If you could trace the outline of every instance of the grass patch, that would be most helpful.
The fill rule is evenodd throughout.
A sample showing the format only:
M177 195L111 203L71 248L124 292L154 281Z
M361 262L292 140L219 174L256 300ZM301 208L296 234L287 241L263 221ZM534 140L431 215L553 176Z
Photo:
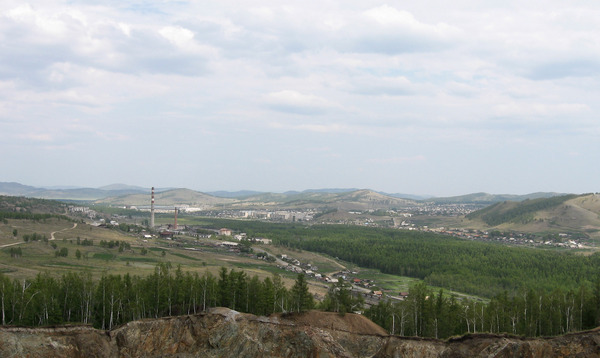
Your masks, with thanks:
M93 266L85 265L68 262L53 261L46 264L42 264L41 266L48 267L57 267L55 266L64 267L74 267L90 269L94 269L97 267Z
M355 276L359 278L375 280L377 285L379 288L389 292L393 295L396 295L400 292L408 292L411 285L415 284L421 281L420 279L413 278L382 273L377 270L371 269L360 269L360 272ZM485 302L490 301L481 297L454 291L444 288L443 290L445 295L453 296ZM429 289L436 293L442 288L439 287L427 285Z
M123 261L138 262L160 262L157 259L149 257L119 257L119 260Z
M275 266L246 263L240 262L236 262L232 264L240 269L247 269L254 270L258 269L264 271L272 273L276 273L283 276L296 277L297 274L290 275L289 273L289 276L287 271L283 271Z
M204 261L204 260L189 256L187 256L187 255L175 252L169 252L169 254L175 256L190 260L197 261Z
M406 277L387 274L381 273L380 271L372 269L361 269L356 277L363 279L374 280L379 288L386 290L395 291L401 291L405 292L409 290L410 285L420 281L420 280L413 278Z
M117 256L111 253L93 253L95 254L91 257L95 259L108 260L113 260Z

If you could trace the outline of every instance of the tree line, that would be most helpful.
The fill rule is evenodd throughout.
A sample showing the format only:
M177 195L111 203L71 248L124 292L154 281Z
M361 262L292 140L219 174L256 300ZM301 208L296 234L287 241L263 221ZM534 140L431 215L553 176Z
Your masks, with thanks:
M243 271L221 268L217 277L207 271L201 275L197 273L185 272L179 266L174 270L170 263L160 263L155 268L154 273L145 277L127 274L123 275L105 274L97 281L92 280L91 274L85 272L65 274L58 278L42 272L32 279L11 279L0 273L0 298L1 324L8 325L42 326L69 323L79 323L90 324L97 328L109 329L132 320L175 315L200 313L211 307L221 306L258 315L268 315L275 312L298 312L313 308L315 304L304 275L298 275L293 287L287 290L279 274L260 280L257 275L250 277Z
M368 317L391 333L404 336L417 336L443 338L475 332L504 333L527 336L551 336L593 328L600 325L600 279L590 289L584 286L571 290L556 289L550 292L529 289L522 290L512 296L505 292L491 299L488 303L474 300L460 300L440 290L436 293L421 282L410 287L408 297L403 301L384 300L373 306L365 312Z
M221 306L257 315L267 315L278 312L300 312L314 308L345 314L362 310L364 302L361 296L352 293L350 284L342 280L331 286L322 302L316 304L309 290L305 275L299 274L291 288L286 288L280 275L260 279L256 276L250 277L244 272L222 267L217 274L183 272L180 266L175 269L168 263L159 263L152 274L147 276L106 274L96 281L86 272L65 274L58 278L42 272L32 279L10 279L0 273L0 299L1 321L3 325L43 326L68 323L85 323L101 329L110 329L133 320L203 312L212 307ZM486 332L533 336L557 335L595 327L600 323L600 279L589 290L585 285L573 290L555 290L551 292L523 290L514 295L504 292L488 301L460 299L441 290L436 292L423 282L412 284L404 301L383 300L365 311L367 317L396 335L444 338L467 333Z
M73 221L72 219L64 215L56 214L39 213L21 212L14 212L0 211L0 220L4 220L5 224L7 219L23 220L42 221L48 219L55 218L60 220Z

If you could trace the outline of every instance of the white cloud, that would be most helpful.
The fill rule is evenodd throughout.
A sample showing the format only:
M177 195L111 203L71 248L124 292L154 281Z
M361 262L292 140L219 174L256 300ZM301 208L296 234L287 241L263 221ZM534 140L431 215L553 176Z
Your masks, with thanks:
M461 34L461 29L442 22L430 24L417 20L413 14L405 10L399 10L388 5L383 5L364 12L362 17L358 17L358 24L348 24L347 32L350 34L349 49L361 52L371 52L389 54L438 51L452 46L456 46ZM358 31L354 31L355 26Z
M310 114L321 114L335 107L335 105L329 101L320 97L310 94L305 94L292 90L281 90L283 91L273 92L266 95L265 101L269 107L278 111L309 115Z
M179 26L166 26L159 30L159 33L165 38L178 47L183 48L190 45L194 38L193 32L189 30Z
M19 137L20 139L29 140L37 142L49 142L54 140L54 138L51 134L47 133L26 133L24 134L20 134Z
M401 164L409 162L416 162L425 161L426 157L423 155L416 155L414 156L404 156L392 157L374 158L370 159L370 162L378 164Z
M323 133L346 133L351 132L351 129L347 126L340 124L334 123L329 124L302 124L294 126L294 129L299 130L304 130L312 132Z
M554 104L548 103L539 103L511 102L494 106L493 111L494 115L505 117L522 117L524 121L529 117L533 116L537 117L539 116L546 117L550 116L554 117L559 116L571 116L579 114L583 112L587 112L591 109L588 105L579 103L558 103Z
M57 15L51 15L35 10L30 4L26 4L5 12L5 17L13 21L18 24L23 24L30 27L30 29L36 31L37 35L45 35L39 37L39 41L50 38L63 37L67 32L67 27L64 21L61 21Z
M413 84L404 76L389 77L375 76L366 76L356 79L352 79L352 87L351 91L357 93L367 95L379 95L400 96L413 95L418 91L417 87Z
M0 3L0 132L4 143L44 143L60 152L60 143L90 146L93 151L123 150L127 140L131 148L147 148L147 142L138 142L138 136L193 148L189 152L215 152L215 161L241 165L232 151L244 149L221 144L245 143L251 138L260 158L283 145L291 153L306 153L306 147L326 147L347 157L360 156L374 168L390 163L418 163L422 157L433 167L446 155L464 158L464 163L477 164L476 154L495 142L544 143L548 141L571 147L586 144L592 147L599 131L597 107L600 84L600 5L593 3L566 3L553 0L538 4L512 1L497 3L463 1L397 2L308 0L299 5L263 0L242 3L230 0L210 3L164 1L137 3L110 1L97 5L83 1L31 0L27 4L14 0ZM332 178L337 171L352 174L352 167L341 168L337 160L331 164ZM506 154L490 152L490 161L508 162ZM370 150L389 153L372 162ZM196 158L182 156L187 164ZM0 145L0 152L14 152ZM281 179L289 183L297 179L291 177ZM167 151L154 153L159 156L171 154ZM580 147L568 151L587 152ZM467 144L474 147L459 153Z

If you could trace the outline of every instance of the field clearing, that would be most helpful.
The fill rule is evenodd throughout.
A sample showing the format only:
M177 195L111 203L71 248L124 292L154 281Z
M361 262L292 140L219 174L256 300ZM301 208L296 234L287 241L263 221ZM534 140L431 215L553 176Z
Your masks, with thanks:
M180 266L183 272L195 273L202 275L207 272L217 276L222 266L230 270L243 271L250 277L256 275L262 280L275 274L279 274L288 288L292 286L296 276L292 273L277 268L275 264L254 258L236 254L217 247L203 246L190 248L185 242L208 245L218 243L220 240L184 238L184 243L174 240L146 240L140 235L79 223L75 226L70 220L48 219L38 222L27 220L8 220L7 224L0 223L0 245L12 245L0 248L0 272L11 278L19 279L32 278L41 273L48 273L57 278L69 272L89 271L94 279L98 279L104 274L129 274L143 276L153 274L158 263L169 263L173 269ZM322 297L326 294L326 287L316 281L308 283L311 291ZM101 241L117 241L131 245L120 252L118 246L111 248L99 246ZM48 241L24 242L22 236L35 233L45 235ZM14 247L19 247L22 253L21 257L12 258L9 249ZM305 253L302 257L310 257L317 262L328 262L329 259L318 259L318 255ZM57 257L55 252L61 249L68 249L68 257ZM93 246L77 245L77 240L93 240ZM12 236L15 228L18 232L17 237ZM75 257L78 249L81 254L80 258ZM56 240L51 240L53 232ZM142 255L142 249L146 249L146 253Z
M6 224L0 222L0 246L8 244L12 244L18 242L23 242L23 235L31 235L35 233L46 236L49 240L52 232L57 232L61 230L68 229L73 227L73 222L70 221L53 218L39 221L25 220L18 220L8 219ZM17 229L17 237L13 236L13 230Z
M374 280L380 289L392 296L398 296L400 292L409 292L409 287L422 281L421 279L399 276L382 273L378 270L372 269L360 269L356 277L361 279ZM490 301L477 296L475 296L453 291L447 289L443 289L445 295L450 295L471 300L484 301ZM441 289L435 286L427 286L436 293Z
M258 276L262 280L275 274L279 274L288 288L292 286L297 274L280 269L277 264L254 258L249 255L237 254L216 246L224 238L218 237L197 239L190 237L178 237L174 240L146 239L141 235L79 223L75 227L71 221L55 219L49 219L45 221L36 222L29 220L9 220L8 224L0 224L0 237L2 244L18 243L18 247L22 249L22 257L11 259L9 251L11 246L0 249L0 271L9 277L18 279L33 278L38 274L46 272L53 276L58 277L69 272L89 271L94 279L99 279L103 274L132 275L146 276L154 273L157 263L169 263L173 269L181 265L182 271L202 275L207 272L217 276L222 266L229 270L244 271L248 277ZM383 274L374 270L356 268L352 265L328 256L308 251L255 243L254 247L264 250L273 256L284 255L318 267L318 272L328 275L346 269L357 270L361 273L356 277L372 279L383 289L393 294L406 291L410 285L418 280L409 278ZM308 279L309 289L319 298L324 297L328 288L327 284L318 280ZM35 233L45 235L49 240L54 232L55 240L30 242L25 243L22 239L22 235ZM130 245L120 252L118 246L111 248L100 246L100 241L117 241ZM54 252L64 248L68 250L68 257L57 257ZM93 240L93 246L77 245L77 240ZM17 239L13 237L12 232L15 227L18 231ZM77 249L81 254L81 259L76 258ZM142 254L144 248L146 253Z
M382 273L378 270L370 269L360 269L356 275L356 277L361 279L368 280L373 280L377 282L378 287L386 291L393 291L393 294L397 295L400 292L408 292L409 288L411 285L421 281L418 279L399 276Z

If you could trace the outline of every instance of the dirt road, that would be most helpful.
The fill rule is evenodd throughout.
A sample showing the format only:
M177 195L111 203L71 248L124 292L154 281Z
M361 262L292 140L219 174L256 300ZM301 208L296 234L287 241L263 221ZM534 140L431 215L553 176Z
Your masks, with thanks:
M51 240L55 240L55 236L54 235L58 232L62 232L67 230L71 230L76 228L78 224L74 222L73 227L67 228L57 231L51 232L49 241ZM26 243L23 241L18 241L20 242L16 242L8 244L0 245L0 249L3 248L17 245Z

